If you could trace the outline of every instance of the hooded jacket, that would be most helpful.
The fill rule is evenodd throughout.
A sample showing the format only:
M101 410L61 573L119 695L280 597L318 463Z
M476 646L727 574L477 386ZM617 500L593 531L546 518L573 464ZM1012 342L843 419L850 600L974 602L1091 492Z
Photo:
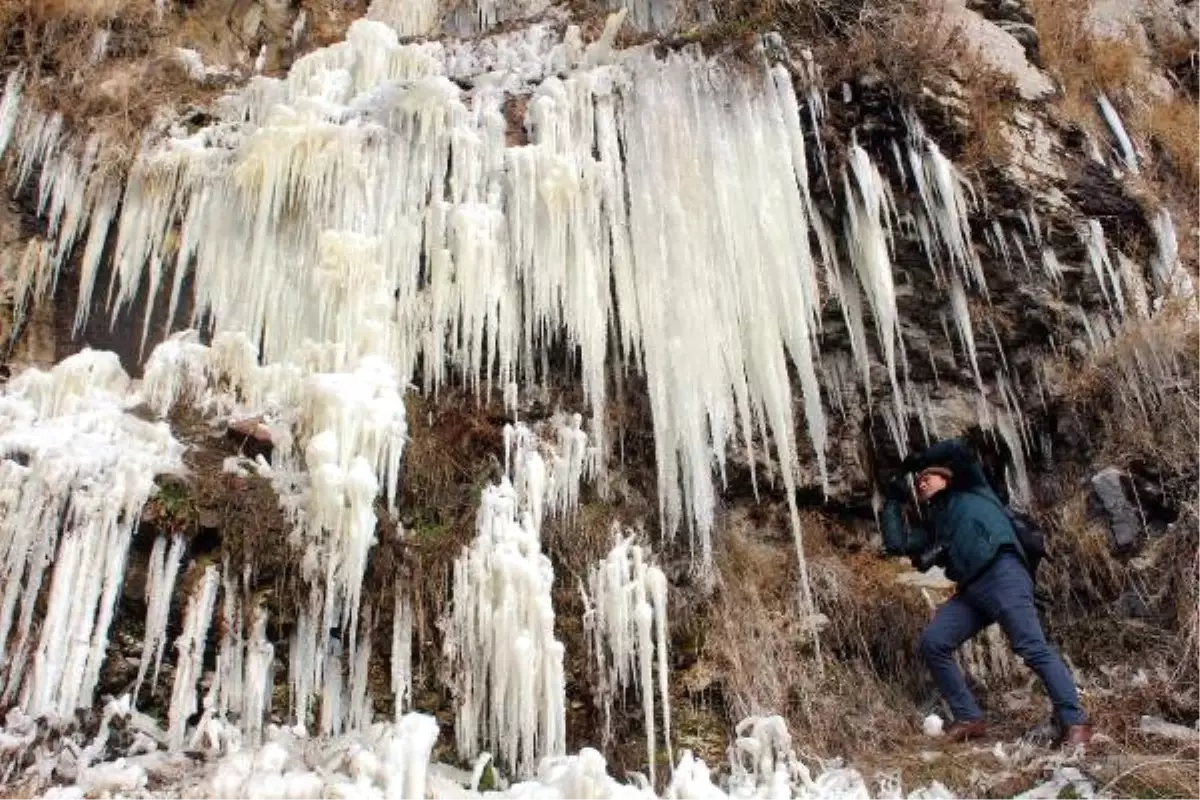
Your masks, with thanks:
M944 465L952 471L953 477L948 486L933 497L927 506L928 514L924 525L905 525L903 510L907 497L903 485L894 483L888 494L881 520L885 550L890 555L916 556L939 543L946 548L945 568L947 577L962 587L980 574L998 557L1002 549L1010 549L1025 561L1025 557L1003 504L991 488L978 462L965 444L957 440L945 440L934 445L919 455L905 459L905 472L919 471L933 465Z

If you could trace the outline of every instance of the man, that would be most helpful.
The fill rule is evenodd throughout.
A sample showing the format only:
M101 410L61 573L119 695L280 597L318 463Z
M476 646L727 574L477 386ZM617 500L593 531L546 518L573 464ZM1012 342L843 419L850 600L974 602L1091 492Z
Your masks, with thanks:
M944 566L948 578L956 583L955 596L941 606L920 639L920 651L954 717L946 732L954 742L980 737L987 733L983 715L953 657L956 649L994 621L1000 624L1015 651L1040 678L1053 703L1062 741L1070 745L1085 744L1091 739L1091 729L1072 678L1058 654L1047 644L1034 603L1034 583L1006 510L989 485L977 460L962 442L947 439L904 461L903 473L891 481L882 517L883 540L887 554L918 556L940 553L934 561ZM906 527L902 513L908 494L902 475L915 471L917 492L928 508L926 527ZM922 571L934 564L921 563Z

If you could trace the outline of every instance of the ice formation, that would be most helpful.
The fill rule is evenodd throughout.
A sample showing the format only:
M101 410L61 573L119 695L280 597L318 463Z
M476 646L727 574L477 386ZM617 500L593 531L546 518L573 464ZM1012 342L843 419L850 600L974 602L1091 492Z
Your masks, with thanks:
M177 654L175 678L168 715L169 722L168 735L169 744L174 750L183 747L187 720L197 710L196 695L196 686L201 674L208 629L211 622L219 583L217 567L210 565L205 567L196 588L188 599L183 619L183 630L175 644Z
M402 394L417 375L431 394L457 382L484 396L535 387L563 351L581 379L588 413L506 428L505 479L482 496L477 537L456 568L448 654L460 668L458 746L465 757L490 747L517 774L538 777L517 794L643 793L608 779L598 752L564 756L563 646L553 638L552 574L539 542L545 518L573 513L582 482L600 474L610 448L602 422L610 379L634 371L644 376L653 422L663 533L687 529L701 576L710 575L717 494L730 446L772 453L792 514L803 613L815 616L794 497L802 459L811 456L824 483L827 431L822 393L842 406L854 371L869 396L871 361L864 325L864 294L893 396L883 415L898 446L907 443L910 411L927 438L938 434L928 398L910 386L893 279L891 236L902 225L916 229L948 304L980 391L980 417L1014 453L1013 495L1027 494L1027 436L1014 386L980 376L967 293L988 291L968 220L979 211L969 184L910 115L907 142L891 149L901 183L920 199L900 215L883 174L863 147L851 146L844 179L846 276L810 193L805 134L818 130L825 107L815 64L804 55L805 112L784 66L761 66L731 72L689 50L657 58L651 48L613 49L620 13L589 46L573 25L561 39L548 24L472 41L400 43L444 25L471 33L545 8L545 3L480 0L452 11L434 1L375 0L342 42L299 58L284 79L257 77L218 103L213 124L192 133L178 128L143 151L125 177L100 169L100 140L71 145L59 119L23 101L24 72L10 71L0 106L0 152L12 151L18 188L32 191L47 228L15 264L17 317L54 291L61 266L80 247L77 330L102 292L113 318L142 294L174 316L191 281L196 315L216 332L207 346L194 331L176 335L152 351L136 395L112 354L81 353L48 372L26 371L0 397L0 576L0 697L29 713L65 716L92 703L129 541L156 474L181 468L179 447L166 428L122 413L139 399L161 416L183 401L222 419L257 419L275 446L271 462L229 466L270 478L289 517L307 592L289 643L289 733L267 726L275 668L265 609L246 594L247 574L223 564L184 563L179 540L154 544L147 586L147 633L131 704L159 672L173 587L186 589L167 733L143 734L174 749L195 745L223 755L208 791L252 796L323 791L341 779L307 770L295 758L308 729L347 746L346 785L394 796L429 789L430 721L412 713L412 605L404 585L385 598L363 597L363 575L376 535L375 499L393 513L406 430ZM611 687L640 687L654 767L655 678L666 724L665 580L626 544L592 585L594 650ZM735 795L862 794L861 778L808 776L776 718L758 719L739 732ZM367 682L373 626L389 601L395 725L375 725ZM1081 229L1095 277L1118 314L1141 307L1129 264L1112 265L1098 221ZM822 359L817 347L825 291L842 305L855 365ZM1155 219L1159 287L1186 282L1169 214ZM719 796L704 765L685 752L665 790L671 796ZM1032 210L1021 214L1045 273L1061 282L1065 273ZM95 787L139 787L146 774L132 761L90 771ZM219 602L218 666L198 704L205 640ZM651 30L676 10L671 3L647 0L629 7L635 25ZM1003 227L992 219L989 246L1010 263ZM177 53L197 81L212 74L193 53ZM1099 347L1111 320L1081 317ZM801 399L808 437L802 448L793 423ZM527 106L515 129L506 117L515 98ZM40 590L47 604L41 629L31 626ZM1113 128L1131 166L1136 157L1117 121ZM821 136L816 135L822 179L831 183ZM99 282L104 253L111 252L112 279ZM5 725L24 742L26 719ZM151 345L148 312L141 343Z
M605 714L602 741L607 745L611 740L611 715L613 702L635 687L641 695L651 787L655 786L656 742L655 705L654 693L657 687L662 716L662 735L670 763L674 763L671 742L667 641L667 580L660 568L648 563L648 553L629 536L622 538L616 530L617 539L606 558L589 569L584 624L588 632L590 657L598 673L598 687Z
M1100 93L1097 97L1097 102L1100 107L1102 114L1117 142L1121 158L1127 170L1136 175L1139 170L1138 158L1132 141L1127 132L1118 113L1104 93Z
M154 794L200 798L352 797L369 799L438 797L575 799L580 798L625 798L635 800L701 798L708 800L744 799L863 800L873 795L860 772L836 765L812 770L797 757L781 717L750 718L739 725L731 754L732 773L726 786L719 786L707 764L689 751L682 751L660 796L644 783L623 784L610 776L605 758L593 748L582 748L578 754L545 757L530 778L510 784L499 778L496 790L480 791L480 768L469 771L430 761L439 731L434 717L410 712L393 723L376 723L353 734L312 739L285 727L269 725L261 745L241 746L234 737L217 747L211 739L194 744L206 757L199 761L159 749L153 724L132 711L127 696L107 703L96 737L76 742L80 734L60 734L14 708L0 726L0 752L36 752L34 770L45 775L73 776L74 784L50 789L43 796L76 800L93 795L146 796L146 786L154 780ZM101 760L110 741L109 730L116 721L137 732L133 744L110 760ZM907 794L908 798L952 798L939 783ZM904 798L898 780L881 781L874 796ZM69 746L47 747L52 735Z
M144 505L155 489L155 475L182 470L181 449L164 423L149 423L126 415L122 407L129 380L114 354L86 350L62 361L48 372L30 368L11 381L0 398L0 534L0 683L5 702L18 702L27 714L71 715L78 706L90 707L107 646L107 637L124 572L128 546ZM36 610L41 623L34 629L35 605L44 588L44 608Z
M501 481L484 489L476 522L477 537L454 564L452 604L446 626L446 655L453 671L458 704L455 731L460 756L475 758L483 747L496 754L504 765L520 776L531 776L543 758L565 754L565 718L564 647L555 637L551 591L555 575L549 560L542 552L540 538L543 508L562 515L572 512L578 501L579 483L586 475L587 436L578 429L578 414L567 420L558 417L548 425L559 434L549 442L539 437L534 428L520 423L505 428L505 474Z
M145 596L147 607L143 644L137 678L133 690L133 697L135 702L152 661L154 668L151 674L150 692L153 693L161 664L171 601L180 564L187 543L182 535L176 534L171 539L170 550L166 550L167 537L159 536L153 545L147 569Z
M801 119L789 77L782 68L712 80L712 66L692 54L675 54L661 61L644 51L612 52L605 39L588 48L545 44L541 28L470 51L442 43L400 44L392 28L360 19L341 43L300 58L286 79L254 78L247 89L222 101L221 121L190 136L170 138L139 156L120 195L89 165L58 146L58 123L21 112L19 79L11 81L4 102L25 176L40 170L39 196L48 209L75 203L37 275L51 277L86 221L93 221L82 269L81 296L105 289L118 309L147 287L150 304L163 295L176 307L186 273L195 275L196 307L221 331L244 331L262 346L265 364L297 363L308 342L351 342L347 335L374 340L405 381L421 359L427 390L458 377L483 391L536 377L547 350L562 340L577 348L597 445L605 452L600 419L610 352L646 372L655 420L664 529L689 528L701 563L708 568L716 488L712 469L734 440L748 448L757 428L771 433L788 488L801 459L793 435L788 360L799 370L812 449L823 471L824 420L814 362L819 287L808 237L818 223L810 206ZM529 145L507 147L502 109L510 79L480 81L464 92L447 77L490 68L533 81L525 123ZM98 288L93 281L111 220L116 236L112 285ZM695 169L681 153L736 165L721 173ZM681 121L665 139L659 122L665 114ZM542 77L559 66L580 67L562 77Z

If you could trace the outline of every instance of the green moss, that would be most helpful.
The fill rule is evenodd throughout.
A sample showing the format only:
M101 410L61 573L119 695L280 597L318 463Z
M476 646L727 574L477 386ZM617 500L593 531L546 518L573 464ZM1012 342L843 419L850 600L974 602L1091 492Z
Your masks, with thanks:
M198 513L194 496L188 485L178 480L163 480L158 486L158 491L145 506L142 517L144 521L165 533L178 533L189 535L197 531Z
M499 789L496 773L491 763L488 763L484 768L479 782L478 791L482 792L493 791Z

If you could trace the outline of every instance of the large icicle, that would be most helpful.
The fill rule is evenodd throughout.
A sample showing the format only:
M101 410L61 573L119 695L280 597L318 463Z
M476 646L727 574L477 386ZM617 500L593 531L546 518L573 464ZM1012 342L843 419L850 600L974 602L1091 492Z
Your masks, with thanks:
M900 391L897 373L896 342L898 330L898 316L890 253L890 215L894 211L887 187L866 151L856 145L852 145L847 158L851 173L843 175L847 212L847 244L854 267L865 292L875 323L876 331L895 397L900 397ZM853 309L855 296L851 294L848 299Z
M598 670L600 691L604 708L604 727L602 741L607 745L611 740L611 714L614 700L629 688L638 688L642 697L651 787L655 784L656 747L653 666L657 659L657 686L662 710L663 736L670 764L675 762L672 754L666 642L667 580L659 568L648 563L647 552L630 537L616 541L606 558L589 569L585 628L589 635L589 655ZM651 637L652 626L656 636Z
M664 528L691 530L702 571L709 571L716 488L711 469L735 439L748 448L756 427L770 432L789 492L798 469L787 361L798 369L811 448L824 476L825 422L814 364L820 287L808 239L813 233L828 263L834 253L809 194L803 126L790 77L782 66L748 75L723 72L694 54L675 54L660 62L644 51L612 52L606 43L586 50L572 38L558 45L543 26L490 40L487 47L443 43L400 44L393 29L369 18L351 24L346 41L299 58L285 80L258 77L220 103L213 126L167 140L137 158L120 200L110 297L118 309L145 289L150 305L169 292L171 310L179 305L185 272L194 273L195 307L220 332L241 331L260 348L264 367L351 368L369 341L406 382L421 362L427 390L458 377L480 391L538 377L548 351L564 341L577 348L594 444L604 456L602 416L610 351L645 371L652 394ZM506 147L502 83L515 76L534 86L525 121L529 145ZM30 175L53 154L58 139L53 119L23 125L22 170ZM104 229L118 202L109 184L95 186L91 218ZM105 236L91 231L80 293L90 294ZM491 70L510 76L463 89L451 81ZM731 167L717 174L694 166L695 152ZM371 13L386 17L392 4L378 0ZM666 116L679 121L664 138L660 122ZM609 347L610 329L622 346Z
M455 730L459 754L472 759L483 744L519 775L530 775L542 758L565 753L565 689L563 671L563 645L554 638L554 614L550 594L554 576L548 557L542 554L537 530L508 478L484 490L477 519L477 538L454 565L452 610L446 634L446 654L456 676L458 699Z
M413 616L412 604L407 590L397 584L394 599L392 644L391 651L391 687L394 697L394 713L397 723L413 702L412 648Z
M949 262L962 278L986 295L987 287L981 264L972 244L969 220L970 205L964 187L974 195L969 183L925 133L916 115L907 111L904 116L909 132L909 160L932 239L927 245L931 259L940 260L943 250Z
M167 537L159 536L153 545L147 570L145 596L147 607L143 644L138 673L133 692L133 700L137 698L148 668L152 660L154 668L151 674L150 694L154 692L161 663L171 600L174 593L175 581L186 544L184 537L178 534L172 537L169 552L166 547Z
M445 653L454 670L459 703L455 727L459 754L467 759L476 756L484 745L519 775L529 775L543 757L562 754L565 749L565 693L562 644L554 638L554 612L550 594L554 576L550 562L541 550L540 527L546 498L560 494L570 502L562 508L552 503L549 510L559 514L571 514L579 494L579 481L587 475L584 454L589 450L587 437L577 432L578 414L568 420L558 415L544 425L513 424L505 427L505 475L501 482L484 489L476 521L477 537L454 564L452 608L447 623ZM558 431L557 443L540 438L538 429ZM571 484L557 491L553 485Z
M1097 97L1097 102L1105 119L1117 142L1120 154L1126 168L1131 173L1136 175L1139 171L1138 159L1133 143L1126 130L1118 113L1109 100L1105 93L1101 92Z
M199 578L193 593L189 596L183 622L183 629L175 644L177 656L174 685L168 713L168 744L173 749L179 749L184 745L187 720L198 709L197 696L197 682L200 678L207 635L220 582L218 568L208 564Z

